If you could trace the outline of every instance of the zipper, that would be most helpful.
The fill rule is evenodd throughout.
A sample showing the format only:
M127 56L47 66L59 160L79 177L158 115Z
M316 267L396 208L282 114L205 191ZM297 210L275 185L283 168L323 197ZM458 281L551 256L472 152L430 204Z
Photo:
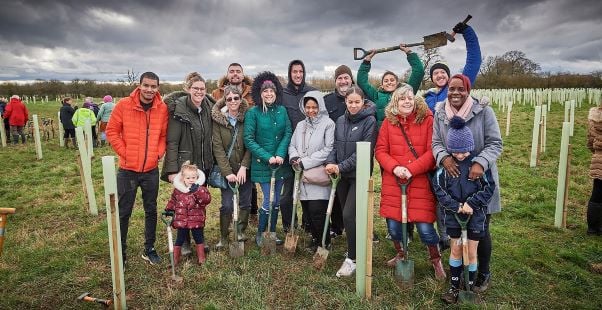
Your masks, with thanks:
M152 107L147 111L144 111L145 115L146 124L146 128L145 147L144 158L140 173L141 172L144 172L144 168L146 164L148 153L148 148L150 124L150 114Z

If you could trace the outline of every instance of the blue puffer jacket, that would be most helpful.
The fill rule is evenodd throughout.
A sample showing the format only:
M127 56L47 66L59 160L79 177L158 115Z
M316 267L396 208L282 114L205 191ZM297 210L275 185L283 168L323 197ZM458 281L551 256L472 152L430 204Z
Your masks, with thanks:
M453 228L461 228L454 215L458 211L460 204L467 202L473 209L473 214L468 225L468 230L479 231L485 231L485 221L488 204L493 194L495 188L495 184L490 170L486 170L482 178L475 181L468 180L468 176L474 154L462 161L456 161L460 172L460 177L454 178L448 174L443 167L439 167L433 180L433 189L441 207L444 209L445 213L444 223L446 227ZM462 214L458 214L461 220L465 219L466 215Z
M471 85L474 85L477 76L482 62L479 42L477 36L472 27L468 26L464 31L463 35L466 45L467 52L466 63L461 73L465 75L470 79ZM448 86L446 85L442 89L432 88L430 89L424 94L424 98L432 112L434 113L436 104L445 101L447 98Z

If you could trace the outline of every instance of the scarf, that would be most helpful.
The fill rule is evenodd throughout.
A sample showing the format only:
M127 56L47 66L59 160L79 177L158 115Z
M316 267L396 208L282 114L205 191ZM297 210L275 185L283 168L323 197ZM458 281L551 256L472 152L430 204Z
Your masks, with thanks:
M445 108L446 117L449 121L453 116L458 116L465 120L471 111L474 102L473 98L469 95L460 109L458 110L452 106L451 105L448 99L445 100L445 104L444 108Z

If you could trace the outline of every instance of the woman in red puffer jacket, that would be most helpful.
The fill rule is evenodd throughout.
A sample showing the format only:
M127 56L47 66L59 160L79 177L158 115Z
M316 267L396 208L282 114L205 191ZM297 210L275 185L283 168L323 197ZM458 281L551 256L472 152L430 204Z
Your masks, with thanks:
M408 222L414 223L419 232L421 241L427 245L436 278L442 280L446 277L441 261L441 255L438 247L439 237L432 224L436 221L436 201L430 187L429 174L436 167L431 147L433 127L433 116L423 98L414 96L412 87L406 84L395 90L388 105L385 110L385 119L379 132L375 150L375 156L382 168L382 182L380 215L386 218L388 229L397 252L396 256L386 263L393 268L397 261L403 259L404 253L400 243L402 237L401 200L402 196L399 182L409 182L406 193Z

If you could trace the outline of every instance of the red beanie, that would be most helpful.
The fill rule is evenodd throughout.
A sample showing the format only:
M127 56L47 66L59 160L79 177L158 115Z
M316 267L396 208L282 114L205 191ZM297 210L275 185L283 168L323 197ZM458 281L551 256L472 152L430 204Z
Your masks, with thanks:
M468 93L470 93L471 88L471 84L470 79L466 76L462 74L456 74L450 78L448 82L448 86L454 78L456 78L462 80L464 88L465 88Z

